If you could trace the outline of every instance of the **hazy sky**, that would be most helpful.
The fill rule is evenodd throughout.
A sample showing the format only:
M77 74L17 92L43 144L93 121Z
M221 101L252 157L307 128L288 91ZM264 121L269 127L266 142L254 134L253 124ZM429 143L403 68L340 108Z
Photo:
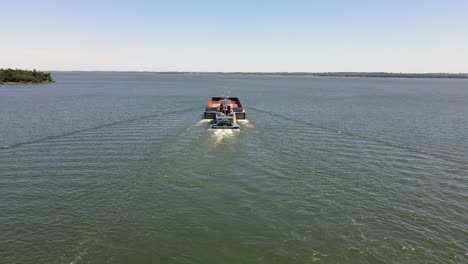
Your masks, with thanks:
M48 70L125 70L148 71L379 71L406 72L468 72L468 0L380 1L336 1L271 1L238 0L226 1L116 1L72 1L0 0L0 68L6 67Z

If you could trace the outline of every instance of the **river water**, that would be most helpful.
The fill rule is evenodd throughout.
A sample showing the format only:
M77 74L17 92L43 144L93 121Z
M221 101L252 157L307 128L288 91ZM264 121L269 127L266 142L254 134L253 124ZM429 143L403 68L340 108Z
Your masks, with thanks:
M57 72L52 74L57 82L49 85L0 86L0 263L466 263L468 259L468 80L295 77L186 74ZM200 119L209 96L237 95L245 105L248 120L240 124L240 131L212 131L207 122Z

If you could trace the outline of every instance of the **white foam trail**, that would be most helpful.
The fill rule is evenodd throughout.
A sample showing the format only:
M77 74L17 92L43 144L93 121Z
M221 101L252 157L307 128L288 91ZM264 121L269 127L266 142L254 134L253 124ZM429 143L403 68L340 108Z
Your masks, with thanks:
M197 122L198 123L193 124L188 127L187 127L186 131L188 131L195 127L209 123L213 120L210 119L203 119Z
M200 121L196 123L196 125L209 123L213 120L211 119L204 119L200 120Z
M96 240L87 239L84 241L79 241L79 243L77 249L79 251L77 256L75 256L73 260L69 263L72 264L81 263L82 258L87 255L88 251L92 246L92 244L96 244L99 242Z
M250 122L250 121L246 119L241 119L243 120L237 120L237 122L241 125L245 127L249 127L250 128L255 126Z
M224 129L209 129L213 131L213 136L215 139L215 143L218 143L225 139L229 138L235 135L235 132L237 132L240 130Z

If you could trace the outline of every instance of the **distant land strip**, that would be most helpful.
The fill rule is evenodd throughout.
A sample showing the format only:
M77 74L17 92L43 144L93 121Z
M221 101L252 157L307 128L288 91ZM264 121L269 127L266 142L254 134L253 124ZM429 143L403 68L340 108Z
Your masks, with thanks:
M0 69L0 84L32 84L47 83L51 83L55 81L52 78L50 73L43 72L34 70L33 71L16 69Z
M164 72L154 72L160 74L212 74L235 75L249 75L272 76L306 76L329 77L363 77L386 78L439 78L462 79L468 79L468 73L404 73L382 72L196 72L174 71L168 71Z

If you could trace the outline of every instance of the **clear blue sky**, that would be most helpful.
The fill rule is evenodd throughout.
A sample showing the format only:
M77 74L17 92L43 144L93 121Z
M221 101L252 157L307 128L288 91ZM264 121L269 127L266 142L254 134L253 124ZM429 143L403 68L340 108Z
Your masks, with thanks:
M246 1L242 0L230 1L87 1L32 1L0 1L0 68L8 67L49 70L123 70L156 71L368 71L417 72L468 72L468 0L384 1Z

